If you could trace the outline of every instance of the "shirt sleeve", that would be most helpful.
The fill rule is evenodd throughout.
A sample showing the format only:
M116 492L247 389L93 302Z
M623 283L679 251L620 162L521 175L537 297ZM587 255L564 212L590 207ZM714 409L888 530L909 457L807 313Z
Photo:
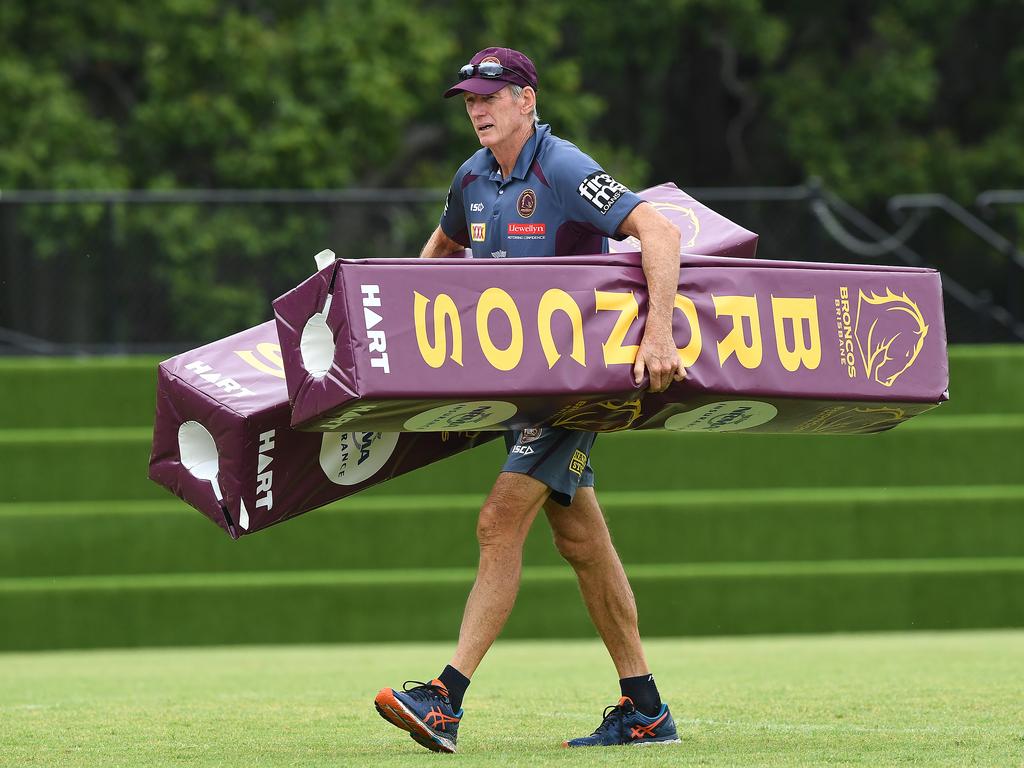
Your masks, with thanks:
M643 200L607 173L591 157L574 147L565 150L554 164L552 178L568 220L580 226L617 240L623 239L627 236L618 230L626 216Z
M465 169L461 168L456 174L452 184L448 191L439 225L446 236L465 247L469 247L470 243L462 192L462 181L465 174Z

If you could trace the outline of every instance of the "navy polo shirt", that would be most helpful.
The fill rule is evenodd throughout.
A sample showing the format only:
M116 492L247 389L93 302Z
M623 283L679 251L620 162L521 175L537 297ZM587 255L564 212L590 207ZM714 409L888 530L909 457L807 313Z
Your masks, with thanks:
M539 125L520 153L510 178L504 178L490 149L482 148L466 161L457 172L447 197L439 226L449 238L471 249L474 258L491 258L577 255L608 252L606 237L624 239L617 229L641 199L605 172L595 161L572 144L551 134L549 125Z

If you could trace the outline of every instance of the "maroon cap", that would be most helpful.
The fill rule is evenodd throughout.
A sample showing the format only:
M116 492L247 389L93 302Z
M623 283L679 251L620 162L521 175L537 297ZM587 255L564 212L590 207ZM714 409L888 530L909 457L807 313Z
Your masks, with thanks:
M448 98L462 92L469 92L481 95L488 95L496 92L510 84L537 89L537 74L533 62L524 54L511 48L491 47L482 50L473 56L468 64L476 65L486 62L496 62L506 69L499 78L475 76L460 81L444 92L444 97Z

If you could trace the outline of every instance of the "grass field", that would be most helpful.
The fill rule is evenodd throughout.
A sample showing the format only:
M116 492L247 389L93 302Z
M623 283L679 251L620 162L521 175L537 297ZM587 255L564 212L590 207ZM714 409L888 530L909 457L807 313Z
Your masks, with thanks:
M817 766L821 765L1024 766L1024 631L851 635L649 641L648 652L660 686L680 727L682 745L642 749L562 750L562 739L590 732L598 724L603 706L617 699L614 671L597 641L499 642L478 672L468 694L457 756L430 754L377 716L370 701L378 688L436 674L447 658L451 645L365 645L26 653L0 654L0 766L133 766L402 766L456 764L464 766L579 765L702 766Z

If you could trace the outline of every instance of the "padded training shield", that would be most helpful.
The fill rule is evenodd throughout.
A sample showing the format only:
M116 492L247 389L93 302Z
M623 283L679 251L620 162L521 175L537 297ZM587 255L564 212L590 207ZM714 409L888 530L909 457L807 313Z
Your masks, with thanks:
M639 253L602 256L491 260L376 260L335 262L274 303L294 424L301 429L498 430L554 425L599 431L632 428L663 428L689 431L872 432L889 428L947 399L948 368L939 273L925 269L683 256L674 311L674 336L688 377L662 394L647 396L632 382L632 367L646 316L646 286Z
M272 321L162 362L159 367L155 426L149 476L197 509L235 538L274 524L487 441L495 435L468 435L463 433L411 434L353 431L325 434L300 432L289 428L290 411L275 326Z

